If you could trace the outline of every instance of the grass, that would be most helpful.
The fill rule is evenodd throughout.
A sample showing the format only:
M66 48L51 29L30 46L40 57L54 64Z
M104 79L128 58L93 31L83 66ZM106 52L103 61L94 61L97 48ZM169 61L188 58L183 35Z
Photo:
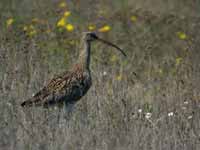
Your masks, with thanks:
M40 0L30 1L32 0L18 2L13 0L8 1L4 0L0 3L0 109L0 149L46 149L50 150L61 149L84 149L91 150L95 149L138 150L197 150L200 145L200 69L199 60L200 26L198 8L198 2L176 0L172 2L160 1L153 3L153 1L136 1L129 0L123 1L117 0L112 2L108 1L66 1L67 6L59 4L65 1L50 0L38 1ZM19 104L44 86L53 76L67 70L77 60L80 36L80 32L88 30L100 31L99 36L112 41L124 49L128 56L126 60L113 49L98 43L92 44L92 60L91 65L93 81L93 85L85 97L77 103L70 119L65 121L63 112L59 113L57 109L46 110L39 108L22 109ZM73 25L73 29L65 26L58 27L57 23L66 11L71 11L70 15L65 18L66 24ZM60 123L56 122L60 115Z

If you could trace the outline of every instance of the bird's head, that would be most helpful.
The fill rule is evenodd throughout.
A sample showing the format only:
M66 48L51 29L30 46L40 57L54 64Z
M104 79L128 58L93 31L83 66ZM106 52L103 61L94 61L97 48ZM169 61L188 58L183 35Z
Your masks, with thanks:
M100 38L95 34L97 33L91 32L84 32L83 35L83 39L88 42L97 41L99 41L103 43L113 47L120 51L125 57L126 55L121 48L120 48L116 45L110 42Z
M88 42L90 42L94 41L98 39L97 35L93 32L84 32L83 35L84 40Z

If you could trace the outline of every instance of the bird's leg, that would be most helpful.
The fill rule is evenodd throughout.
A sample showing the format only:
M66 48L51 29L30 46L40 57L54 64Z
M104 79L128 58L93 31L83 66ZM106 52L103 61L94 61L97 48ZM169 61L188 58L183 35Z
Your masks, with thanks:
M62 109L58 108L58 111L57 120L58 125L60 121L60 114L61 110Z
M69 121L73 114L71 113L73 112L75 103L74 102L70 103L65 102L64 106L65 104L64 109L64 119L67 121Z
M60 119L60 115L61 109L55 105L56 106L51 106L51 103L46 103L42 106L44 106L44 108L46 108L48 112L47 114L49 114L45 117L46 119L44 122L44 123L49 121L53 118L55 118L56 119L55 117L57 117L57 120L58 123ZM55 103L55 92L53 92L52 95L52 102ZM57 111L58 108L58 114L53 113L55 114L51 114L50 112L55 111Z
M58 108L57 106L58 110L57 121L58 124L60 122L61 114L63 112L61 112L63 108L63 104L59 103L58 104Z

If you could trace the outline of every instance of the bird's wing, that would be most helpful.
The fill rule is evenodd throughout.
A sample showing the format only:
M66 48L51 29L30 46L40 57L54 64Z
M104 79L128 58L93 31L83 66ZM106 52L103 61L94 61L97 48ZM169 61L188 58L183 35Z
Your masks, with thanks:
M56 103L63 98L66 93L66 88L69 88L70 84L69 83L72 76L72 74L71 72L67 72L63 75L65 76L58 76L54 78L41 90L37 93L31 98L25 101L20 105L24 106L28 106L37 105L35 106L46 105Z

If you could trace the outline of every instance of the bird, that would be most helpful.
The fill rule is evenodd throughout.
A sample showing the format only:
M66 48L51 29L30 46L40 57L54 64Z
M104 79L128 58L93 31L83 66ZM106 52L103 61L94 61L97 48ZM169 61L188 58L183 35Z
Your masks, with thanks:
M116 45L110 42L98 37L96 33L94 32L83 32L80 44L80 52L78 58L77 63L74 64L69 71L67 71L60 75L55 76L53 79L51 79L49 83L45 86L38 92L30 98L27 100L21 103L21 107L41 106L45 108L49 108L51 106L56 106L61 107L64 105L68 106L66 105L74 104L82 98L88 91L92 85L92 81L90 67L91 47L91 43L95 41L99 41L115 48L122 53L122 55L126 56L125 52L120 48Z

